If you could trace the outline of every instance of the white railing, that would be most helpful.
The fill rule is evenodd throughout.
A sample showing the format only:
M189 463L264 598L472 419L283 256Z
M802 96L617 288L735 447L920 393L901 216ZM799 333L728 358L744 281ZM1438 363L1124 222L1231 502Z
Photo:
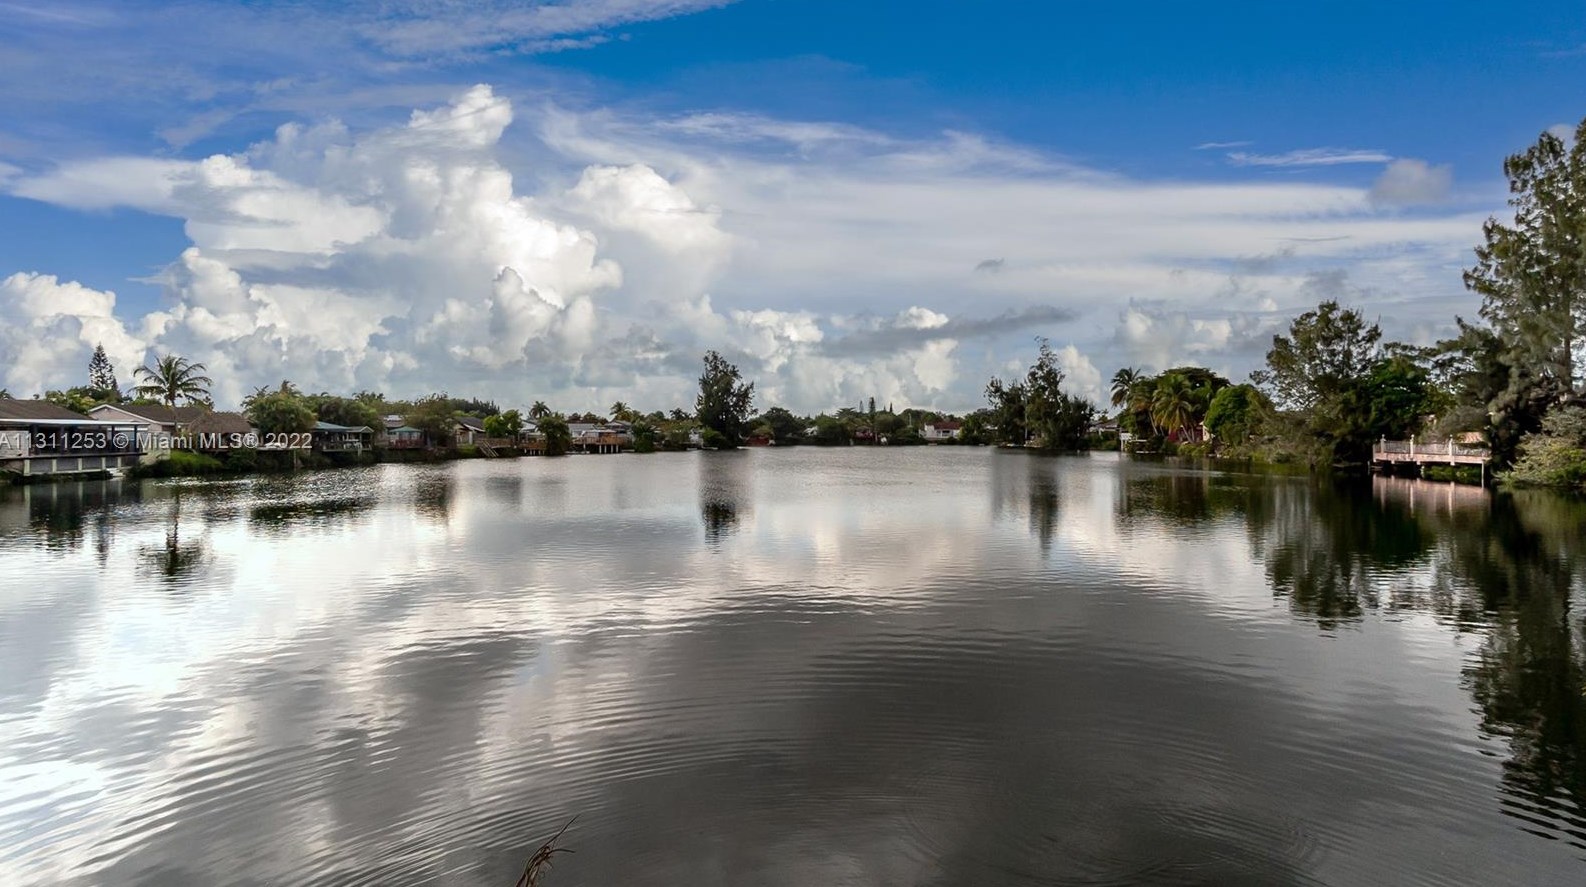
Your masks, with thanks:
M1475 446L1459 443L1451 438L1439 440L1420 440L1413 437L1407 441L1389 441L1384 438L1373 446L1373 456L1401 456L1413 461L1417 459L1434 460L1442 458L1486 459L1490 457L1490 450L1484 446Z

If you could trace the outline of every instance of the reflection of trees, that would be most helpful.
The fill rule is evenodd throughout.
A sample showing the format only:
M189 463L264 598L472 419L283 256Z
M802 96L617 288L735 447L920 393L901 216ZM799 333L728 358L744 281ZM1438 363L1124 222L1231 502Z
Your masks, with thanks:
M523 497L524 481L520 475L488 476L484 481L485 496L488 501L502 505L508 506L515 510L521 503Z
M448 517L454 490L454 483L450 472L434 472L421 477L415 482L413 503L415 511L420 515L437 520L443 521Z
M1377 608L1428 613L1455 630L1480 634L1482 644L1464 669L1465 682L1480 710L1482 732L1506 742L1511 753L1504 765L1505 811L1527 822L1526 828L1586 846L1586 622L1576 608L1586 591L1586 502L1542 493L1501 494L1378 477L1372 488L1360 485L1275 486L1252 502L1249 527L1256 552L1264 559L1274 591L1289 598L1293 611L1329 629Z
M1126 525L1140 519L1182 526L1191 526L1236 512L1247 507L1253 491L1261 489L1259 484L1253 484L1247 479L1206 472L1153 472L1138 474L1126 470L1122 474L1123 493L1117 498L1116 512L1120 523Z
M992 512L998 516L1018 521L1027 520L1030 531L1038 540L1043 552L1048 550L1055 535L1062 509L1061 485L1059 479L1065 461L1072 457L1039 455L1029 452L1016 451L994 453L991 462Z
M373 509L377 502L376 498L350 496L271 503L254 506L250 512L250 527L259 530L277 530L310 526L331 526Z
M161 577L164 581L172 583L195 574L206 559L207 550L202 540L183 542L181 534L181 489L172 489L164 546L160 547L146 546L140 552L141 568Z
M1061 457L1032 457L1023 460L1028 467L1027 476L1028 501L1031 531L1037 538L1043 552L1049 550L1058 522L1061 506L1058 489L1056 460Z
M1425 559L1435 539L1402 505L1374 500L1368 485L1320 481L1314 484L1275 483L1269 486L1265 495L1254 499L1246 513L1256 554L1264 560L1274 592L1288 599L1292 609L1328 630L1361 617L1365 609L1381 606L1385 584L1378 579L1382 572L1402 569Z
M1504 764L1504 782L1512 797L1505 810L1546 829L1551 820L1575 846L1586 847L1586 622L1574 607L1586 586L1579 549L1586 534L1586 504L1545 494L1496 497L1484 532L1452 534L1447 566L1462 581L1480 589L1492 612L1485 641L1464 676L1481 710L1483 732L1506 740L1512 756Z
M710 542L719 542L736 529L749 504L748 491L749 454L740 452L701 453L698 481L701 515L706 538Z

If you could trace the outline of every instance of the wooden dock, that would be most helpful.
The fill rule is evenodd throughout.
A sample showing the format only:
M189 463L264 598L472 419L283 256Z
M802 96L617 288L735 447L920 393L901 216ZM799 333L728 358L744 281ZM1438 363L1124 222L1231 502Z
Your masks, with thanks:
M1399 466L1414 465L1418 473L1427 465L1475 465L1481 467L1483 483L1485 483L1485 468L1491 457L1490 450L1483 446L1475 446L1459 443L1452 439L1438 440L1418 440L1414 438L1408 441L1389 441L1385 439L1373 445L1372 460L1374 465L1385 471L1389 471Z

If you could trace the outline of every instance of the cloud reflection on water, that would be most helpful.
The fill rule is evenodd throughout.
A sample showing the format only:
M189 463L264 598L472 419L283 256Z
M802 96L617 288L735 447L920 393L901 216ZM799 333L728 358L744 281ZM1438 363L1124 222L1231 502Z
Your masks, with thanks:
M39 522L32 489L0 493L0 562L40 581L0 596L0 662L8 679L0 721L19 740L0 753L0 873L9 881L207 882L244 873L259 883L347 880L499 883L534 840L576 811L578 855L556 872L567 884L909 882L1125 877L1138 882L1279 883L1570 871L1567 858L1514 827L1494 831L1490 779L1502 781L1561 837L1574 819L1562 803L1583 797L1579 699L1563 691L1581 672L1579 551L1564 540L1579 514L1515 497L1486 517L1474 506L1409 509L1394 486L1358 494L1282 479L1186 474L1162 466L937 449L886 453L816 451L549 460L387 468L253 480L224 490L173 491L167 484L90 487ZM167 598L137 564L175 539L203 549L181 574L184 597ZM1507 741L1502 768L1471 754ZM1483 840L1456 845L1449 837L1480 826Z

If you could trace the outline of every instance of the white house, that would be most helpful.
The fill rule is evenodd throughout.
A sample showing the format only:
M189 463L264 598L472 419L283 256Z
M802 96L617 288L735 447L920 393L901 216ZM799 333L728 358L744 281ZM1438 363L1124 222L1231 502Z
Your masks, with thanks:
M961 433L962 427L961 422L946 420L942 420L924 424L921 433L922 438L928 442L938 442L958 439Z
M170 407L163 405L101 404L89 409L88 416L96 421L139 426L139 432L143 440L143 462L152 462L169 456L173 439L186 434L191 424L207 412L206 408L195 406Z

